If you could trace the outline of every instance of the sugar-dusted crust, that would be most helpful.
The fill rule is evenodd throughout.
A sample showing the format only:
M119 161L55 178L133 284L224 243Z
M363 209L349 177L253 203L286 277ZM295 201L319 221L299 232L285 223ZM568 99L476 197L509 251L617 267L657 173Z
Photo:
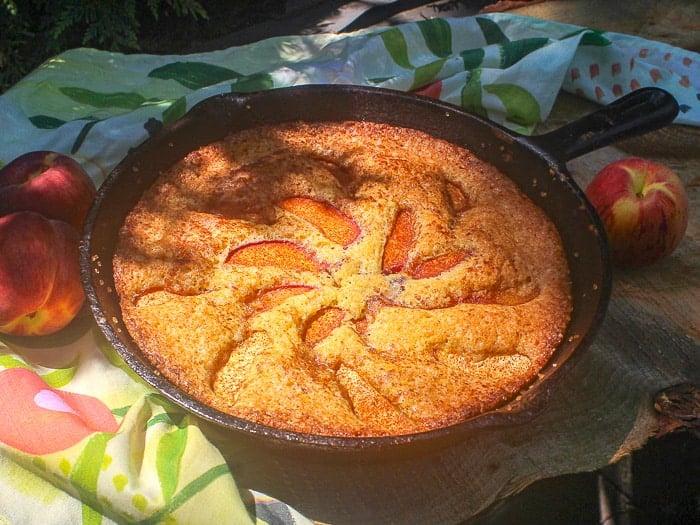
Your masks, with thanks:
M298 124L247 130L191 153L159 178L125 220L114 259L115 281L126 326L143 351L166 377L197 399L227 413L279 428L325 435L354 436L395 435L444 427L491 409L517 394L542 369L561 339L571 312L570 284L565 256L557 231L542 211L517 190L513 182L470 152L417 131L368 122Z

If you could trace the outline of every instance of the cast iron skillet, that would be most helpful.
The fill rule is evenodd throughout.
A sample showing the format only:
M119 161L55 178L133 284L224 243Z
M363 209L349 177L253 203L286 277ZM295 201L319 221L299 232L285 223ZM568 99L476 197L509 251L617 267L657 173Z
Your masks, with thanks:
M525 423L543 407L556 386L556 374L590 343L603 318L611 290L611 268L605 234L600 219L566 169L566 161L620 139L654 130L672 122L679 109L673 96L657 88L642 88L586 117L542 136L526 137L440 101L397 91L364 87L333 85L315 85L286 88L248 94L225 94L206 99L191 109L182 119L166 127L129 153L103 183L86 221L81 248L82 278L90 307L100 329L130 367L158 391L202 419L240 471L240 477L257 489L269 491L308 512L321 512L328 507L327 501L308 502L308 491L348 490L348 480L335 486L325 469L340 458L361 458L365 466L395 458L412 457L459 443L478 428ZM416 128L469 149L510 176L533 201L544 209L560 231L572 276L574 307L570 325L554 357L533 384L515 399L497 409L454 426L428 432L395 437L367 438L345 438L321 436L278 430L218 412L185 394L158 373L132 340L124 326L114 285L111 262L117 235L123 219L160 172L192 150L223 137L227 133L261 124L277 123L296 120L315 121L366 120ZM293 457L304 461L303 468L310 473L312 463L319 469L306 488L299 479L281 479L295 466L285 463ZM359 519L356 511L357 501L347 496L347 508L319 517L336 522L344 511L352 522ZM378 475L358 469L354 476L366 497L368 479ZM258 452L255 466L246 465L243 456L251 458ZM404 486L399 492L409 494ZM383 487L387 480L377 481Z

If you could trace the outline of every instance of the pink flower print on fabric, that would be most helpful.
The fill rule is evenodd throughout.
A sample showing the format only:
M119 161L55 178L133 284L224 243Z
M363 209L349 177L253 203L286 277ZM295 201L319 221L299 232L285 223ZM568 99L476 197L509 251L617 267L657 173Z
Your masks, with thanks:
M34 372L23 368L13 368L0 371L0 442L30 454L46 454L69 448L91 434L97 432L115 433L119 426L114 416L106 405L96 398L51 388Z

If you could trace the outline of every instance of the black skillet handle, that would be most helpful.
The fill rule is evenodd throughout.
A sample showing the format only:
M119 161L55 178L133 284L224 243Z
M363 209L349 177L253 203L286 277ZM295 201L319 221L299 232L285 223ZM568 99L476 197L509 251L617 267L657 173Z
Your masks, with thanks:
M679 111L678 103L671 94L661 88L648 87L638 89L620 98L608 105L571 123L545 134L530 137L531 141L560 161L567 161L594 150L611 144L618 140L624 139L643 134L663 127L673 122Z

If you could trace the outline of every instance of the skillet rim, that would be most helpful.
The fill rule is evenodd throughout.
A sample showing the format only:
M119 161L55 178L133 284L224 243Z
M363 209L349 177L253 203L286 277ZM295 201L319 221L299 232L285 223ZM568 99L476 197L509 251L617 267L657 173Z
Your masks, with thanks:
M450 443L479 428L525 424L543 409L564 372L561 368L570 367L593 340L605 316L611 293L612 279L610 256L602 222L562 162L531 138L513 132L504 127L445 102L415 94L375 87L347 85L308 85L281 88L245 94L227 93L211 96L195 104L183 117L168 125L136 147L114 168L101 186L86 219L80 246L81 278L91 312L101 331L126 363L137 375L157 391L187 411L225 430L262 438L275 445L293 444L316 449L353 451L382 450L436 442ZM544 162L553 178L560 179L579 203L598 242L602 272L596 294L597 300L587 329L576 342L562 341L536 379L522 388L519 394L494 409L449 426L423 432L394 436L358 437L326 436L279 429L220 412L190 396L168 380L150 363L127 333L128 342L121 337L126 333L118 306L116 312L106 312L98 292L105 284L104 263L94 250L93 235L103 204L115 187L133 172L141 157L158 148L168 146L171 135L194 119L210 116L222 107L235 113L249 112L257 103L279 97L318 97L327 93L346 96L377 98L408 106L419 105L444 116L473 121L491 131L498 140L525 150ZM195 143L189 151L199 146Z

